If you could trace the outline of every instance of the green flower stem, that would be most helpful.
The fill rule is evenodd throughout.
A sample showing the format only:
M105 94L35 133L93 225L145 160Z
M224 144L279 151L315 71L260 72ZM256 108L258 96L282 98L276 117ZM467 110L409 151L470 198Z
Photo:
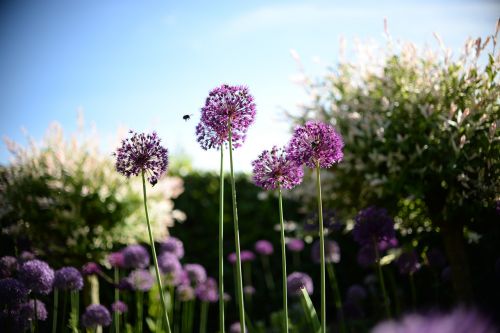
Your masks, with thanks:
M416 309L416 291L414 278L413 273L410 273L409 275L409 279L410 283L411 292L412 308L414 312Z
M54 288L53 297L53 309L52 328L52 333L56 333L57 329L58 304L59 292L58 288Z
M119 301L119 290L117 286L118 286L119 280L119 271L118 267L114 267L114 281L115 285L114 296L115 303ZM115 310L114 315L114 321L115 333L119 333L120 331L119 312Z
M263 267L265 276L266 288L267 286L268 290L273 292L274 295L274 292L275 288L274 281L272 276L271 271L269 260L269 256L265 255L261 255L260 257L262 262Z
M34 328L36 333L38 330L38 322L37 313L38 315L37 310L37 303L35 298L33 296L34 310Z
M281 244L282 266L282 282L283 304L284 317L283 320L283 332L289 332L288 323L288 315L287 292L287 278L286 259L285 238L283 213L282 200L282 195L281 186L278 187L279 203L279 214L280 222Z
M170 325L167 310L161 279L160 274L156 252L154 244L154 240L149 219L147 206L146 183L144 169L141 174L142 175L143 191L143 197L145 213L149 236L152 253L155 267L156 277L159 288L160 296L161 303L163 308L163 314L167 328L167 333L171 333Z
M332 284L332 287L334 291L334 296L335 306L337 310L339 318L340 324L340 332L345 333L347 332L347 329L344 316L341 297L340 290L338 286L338 282L336 276L334 265L333 263L329 263L327 266L328 273Z
M71 291L70 294L71 309L70 320L70 327L73 333L78 333L79 312L79 292L77 291Z
M236 195L236 191L234 175L232 147L232 131L230 126L229 128L229 143L230 165L230 171L232 194L232 204L233 210L234 230L235 239L236 255L236 259L237 287L236 294L238 294L240 327L241 332L245 332L245 313L244 304L241 263L239 231L237 209Z
M174 321L174 312L175 294L175 289L173 285L171 283L169 286L169 295L170 299L169 306L169 313L170 319L173 324Z
M67 306L68 300L67 301L68 295L68 291L66 290L64 290L63 297L63 303L62 320L62 332L65 333L67 330L66 315L67 310Z
M388 273L389 282L391 289L392 297L394 305L394 311L397 318L401 313L401 305L400 298L398 293L397 286L394 275L391 269L387 272L386 270L386 274Z
M326 283L325 270L324 235L323 221L322 206L321 183L320 174L320 168L318 160L316 166L317 193L319 225L320 249L321 281L321 332L326 333Z
M205 301L204 300L201 304L200 317L200 333L206 333L206 328L207 324L208 314L209 303Z
M220 179L219 190L219 248L218 246L219 254L219 333L225 333L224 312L224 271L223 264L224 266L223 241L223 234L224 212L224 168L223 164L224 156L224 148L221 144L220 151L220 174L219 181Z
M136 332L138 333L142 333L143 329L143 292L141 291L136 291L136 306L137 316L136 321L137 319L136 326Z
M380 264L380 256L377 243L374 239L374 242L373 240L376 257L376 261L377 271L378 277L384 300L384 306L387 318L391 318L391 312L389 302L389 300L386 289L384 277L381 265Z

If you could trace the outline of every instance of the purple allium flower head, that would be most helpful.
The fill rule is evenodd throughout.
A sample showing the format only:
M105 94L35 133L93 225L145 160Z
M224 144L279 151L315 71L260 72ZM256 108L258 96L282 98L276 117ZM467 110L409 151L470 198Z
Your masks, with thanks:
M83 287L83 279L81 274L76 268L72 267L63 267L55 272L53 284L53 287L63 290L81 290Z
M182 302L193 300L195 297L195 291L190 285L184 284L180 284L182 285L177 286L176 292L179 298L179 300L184 301Z
M357 260L358 264L362 267L367 268L375 264L376 260L376 253L373 246L372 246L368 244L360 248L357 255Z
M87 307L84 313L81 318L82 326L86 328L95 328L98 326L109 326L111 323L111 316L107 308L102 305L98 304L92 304Z
M317 121L307 121L304 126L297 126L287 148L289 158L296 161L300 165L304 164L310 168L316 168L317 162L321 168L329 168L334 164L340 162L343 158L343 148L344 144L342 138L331 125Z
M199 264L185 264L184 267L184 271L186 274L191 284L197 285L204 282L207 278L207 276L205 268Z
M264 150L257 159L252 162L253 170L253 182L258 186L266 190L274 190L280 187L286 189L291 189L300 184L304 175L302 165L293 160L288 157L285 149L279 149L275 146L270 150Z
M240 147L245 140L248 128L254 121L256 110L253 96L249 92L248 88L243 86L230 86L225 84L212 90L206 100L205 105L201 110L201 116L200 121L196 128L196 135L202 149L206 150L214 148L218 148L229 140L229 126L231 127L232 135L233 148Z
M330 263L338 263L340 260L340 249L338 245L335 241L331 240L325 239L325 262ZM316 263L320 263L320 241L316 240L313 244L311 248L311 259Z
M146 268L150 262L150 258L149 254L145 248L140 245L136 244L134 245L130 245L123 249L122 251L124 259L124 264L125 268Z
M301 291L299 290L304 287L310 296L313 292L313 283L311 277L305 273L299 272L292 272L287 278L287 284L288 292L293 295L300 295Z
M0 308L4 308L1 305L11 306L19 304L23 302L27 299L29 292L28 288L21 282L13 278L6 278L0 280Z
M498 328L494 325L492 321L488 319L475 310L468 309L459 307L447 314L437 313L431 313L426 315L416 314L408 314L398 321L390 320L379 323L370 333L418 333L422 332L429 333L494 333L498 332Z
M36 259L25 262L20 268L19 273L20 280L33 292L40 294L48 294L52 290L52 286L54 278L54 272L47 263Z
M160 253L162 253L166 252L174 254L178 259L182 259L184 256L184 249L183 242L177 238L172 236L170 236L170 237L160 244Z
M133 289L133 290L144 291L142 292L148 291L150 290L154 283L154 279L150 272L148 270L142 269L137 269L135 270L134 270L129 274L128 279Z
M124 256L122 252L120 251L116 251L118 252L113 252L108 255L107 258L108 261L111 266L111 267L120 268L124 268Z
M255 260L255 256L254 253L248 250L243 250L240 252L240 256L241 262L247 262ZM235 264L236 262L237 257L235 252L233 252L228 255L228 260L231 264Z
M256 292L256 291L255 287L248 285L246 286L244 286L243 291L245 295L249 296L253 296Z
M426 255L427 261L430 266L434 268L441 268L445 266L446 264L446 258L442 251L438 248L433 248L429 249L426 253Z
M397 247L399 243L396 237L388 239L379 241L378 243L378 247L379 251L385 251L389 249L395 248Z
M84 276L97 275L101 273L102 271L100 267L97 263L93 262L89 262L85 264L84 265L81 270L83 275Z
M158 257L158 262L159 268L162 273L166 275L168 285L178 285L181 281L182 275L183 269L182 271L182 266L177 256L172 253L165 252Z
M365 288L358 284L354 284L349 287L346 294L346 300L349 301L356 303L359 303L366 299L367 295Z
M274 253L274 249L272 243L266 240L260 240L255 243L255 251L261 255L268 256Z
M288 250L292 252L301 252L304 248L305 245L303 240L302 239L292 238L294 239L289 239L287 246Z
M16 258L11 256L4 256L0 258L0 278L5 278L13 276L13 274L17 271L18 267L18 262Z
M121 145L114 154L116 157L116 167L117 171L127 177L139 175L142 171L148 175L148 181L154 186L162 175L166 173L168 165L168 150L161 145L160 140L156 132L148 134L140 133L140 134L130 131L131 137L123 140Z
M229 333L241 333L241 326L239 321L231 324L230 327ZM247 329L246 331L246 326L245 328L245 333L246 333Z
M117 286L116 287L120 290L125 291L129 291L134 290L134 289L131 283L128 278L129 277L125 277L121 279L120 280Z
M370 245L374 246L374 242L378 244L383 241L389 241L395 238L394 222L385 209L372 206L360 211L355 218L355 224L353 230L353 236L355 241L362 246L366 245Z
M201 283L197 286L195 291L196 295L201 301L208 302L217 302L218 300L218 285L215 279L208 277L205 281Z
M124 313L128 311L128 307L127 304L119 300L115 302L111 305L111 308L112 312Z
M22 251L20 255L20 261L23 262L24 262L35 259L36 258L35 254L29 251Z
M26 320L31 320L35 319L35 301L36 303L36 319L39 320L44 321L47 319L48 315L45 305L42 301L35 299L37 300L31 300L21 305L19 309L20 316Z
M416 253L412 249L412 251L402 253L398 258L397 257L396 263L399 269L400 274L408 275L409 274L413 274L419 270L420 268L420 263L418 262L418 258Z

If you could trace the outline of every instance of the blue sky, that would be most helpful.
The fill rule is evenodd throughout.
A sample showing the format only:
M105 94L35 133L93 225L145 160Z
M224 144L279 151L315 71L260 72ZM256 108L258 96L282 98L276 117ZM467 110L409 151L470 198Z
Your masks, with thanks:
M307 71L314 75L322 73L328 64L335 64L338 58L339 37L343 36L347 41L375 39L383 43L383 18L387 17L391 34L396 39L412 40L418 44L436 45L432 32L439 33L446 45L457 51L467 36L485 36L492 33L500 13L500 2L496 1L292 1L143 1L109 0L66 1L4 0L0 5L0 134L24 143L23 127L36 139L41 139L51 121L59 121L68 133L77 127L77 110L83 109L87 123L93 123L105 141L115 135L119 126L141 130L157 130L173 154L182 152L191 156L195 166L205 169L218 169L217 153L201 151L195 140L194 131L200 109L209 90L222 83L249 85L258 105L256 124L250 129L246 144L236 154L237 169L248 170L250 161L262 150L273 144L284 144L288 139L289 124L283 119L282 108L293 110L306 99L300 88L290 80L298 69L290 54L290 48L298 52ZM3 144L0 149L0 163L8 162L9 154ZM193 113L193 120L186 122L182 120L182 115ZM112 147L103 143L103 151L111 153Z

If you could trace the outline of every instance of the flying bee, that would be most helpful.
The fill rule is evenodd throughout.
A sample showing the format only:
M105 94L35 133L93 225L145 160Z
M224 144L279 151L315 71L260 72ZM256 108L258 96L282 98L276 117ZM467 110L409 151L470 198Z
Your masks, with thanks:
M312 143L311 141L311 146L314 150L315 149L319 146L320 142L319 139L314 140Z
M191 119L191 116L194 114L187 114L182 117L184 121L185 120L186 121Z

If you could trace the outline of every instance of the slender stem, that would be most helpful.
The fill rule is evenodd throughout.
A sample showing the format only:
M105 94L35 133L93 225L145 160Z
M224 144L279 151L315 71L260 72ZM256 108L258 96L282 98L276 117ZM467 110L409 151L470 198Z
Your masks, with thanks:
M268 290L273 292L274 295L275 284L274 286L274 281L272 276L271 271L269 260L269 256L265 255L261 255L260 257L262 262L263 267L265 276L266 288L267 286Z
M319 163L317 160L316 165L317 194L318 206L318 216L320 243L320 252L321 274L321 332L326 333L326 287L325 266L324 243L324 230L323 225L322 202L321 188L320 169Z
M279 215L280 221L281 243L282 267L282 282L283 304L284 317L283 320L283 332L289 332L288 323L288 315L287 292L287 280L286 257L285 239L284 224L283 214L282 199L282 195L281 186L278 187L279 201Z
M175 293L175 289L173 284L170 284L169 287L170 300L169 305L169 311L170 319L173 324L174 321L174 311Z
M206 333L206 329L208 316L208 307L209 303L205 301L204 300L201 304L200 317L200 333Z
M230 166L230 172L232 192L232 198L233 214L234 226L235 244L236 250L237 286L237 290L236 292L239 296L238 300L239 304L239 312L240 326L241 332L245 332L245 315L244 302L243 291L241 265L240 246L239 231L237 209L236 195L236 191L234 175L232 147L232 131L230 126L229 129L229 144Z
M53 297L53 308L52 333L56 333L57 329L58 304L59 292L58 288L54 288Z
M219 151L221 151L220 158L220 174L219 181L220 179L219 190L219 255L219 327L220 325L219 332L221 333L225 333L224 312L224 307L225 309L224 300L224 271L223 267L224 263L223 244L223 234L224 212L224 170L223 166L224 154L224 148L222 144Z
M119 271L118 267L114 267L114 285L115 283L114 298L116 304L119 300L119 291L118 287L119 279ZM115 333L119 333L120 331L119 312L115 310L114 315L114 321Z
M144 206L150 242L155 268L157 282L159 287L160 297L161 302L163 309L163 313L167 328L167 333L171 333L170 325L167 310L160 274L156 252L154 245L154 240L149 219L147 206L146 185L144 169L141 174L142 175L143 191L143 196Z
M67 301L68 291L64 289L63 304L62 321L62 332L65 333L67 330L67 326L68 326L66 321L67 305L68 299Z
M410 273L409 276L411 292L412 308L414 312L416 309L416 291L414 278L413 273Z
M389 302L389 300L386 289L384 277L380 263L380 256L377 243L374 239L374 242L373 240L376 257L376 263L380 286L383 294L384 300L384 306L387 318L391 318L391 312Z
M188 332L191 333L192 333L193 329L194 310L195 304L195 300L190 300L189 303L189 307L188 324Z
M340 330L342 333L346 333L347 329L343 312L341 296L339 287L338 286L338 282L336 276L334 265L333 263L329 263L327 266L329 276L331 280L332 285L334 292L334 299L336 308L338 313L340 324Z
M137 333L142 333L143 329L143 296L142 298L143 292L140 291L136 291L136 306L137 316L136 329Z
M37 302L36 300L33 296L34 308L34 324L35 330L37 333L38 329L38 319Z

